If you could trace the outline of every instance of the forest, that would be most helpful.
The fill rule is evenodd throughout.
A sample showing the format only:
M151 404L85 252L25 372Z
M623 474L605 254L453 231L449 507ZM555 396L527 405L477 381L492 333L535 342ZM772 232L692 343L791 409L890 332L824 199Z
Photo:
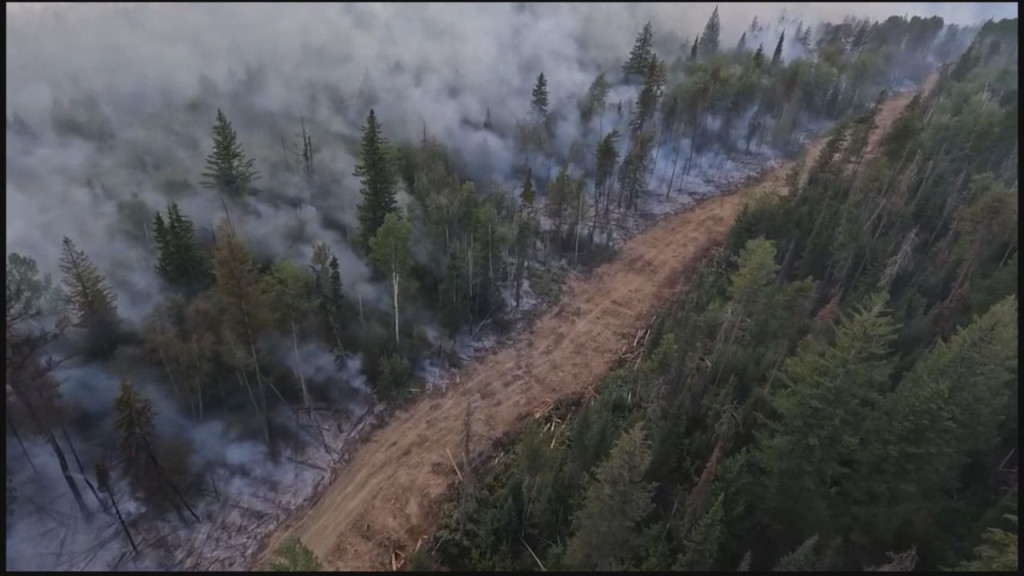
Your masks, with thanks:
M84 552L7 553L8 569L126 568L129 547L139 568L181 567L194 531L210 530L215 500L258 508L245 521L280 517L280 507L259 509L251 495L287 489L300 471L334 465L338 443L363 422L414 401L471 356L474 343L515 331L560 297L565 278L597 268L642 227L780 159L795 156L813 135L831 131L806 180L793 176L788 193L749 205L687 291L660 312L644 358L609 373L593 399L565 409L557 438L550 423L536 423L464 494L437 539L437 552L413 564L458 569L854 569L907 563L922 567L1016 567L1017 20L964 28L935 17L846 18L840 22L753 21L727 46L716 7L698 35L667 40L647 21L627 54L570 71L535 61L504 110L477 103L451 127L433 118L402 119L377 70L350 96L326 81L291 87L286 111L267 104L277 79L257 65L224 82L201 76L194 91L148 102L69 88L37 115L7 106L8 191L39 190L9 199L8 240L7 283L7 548L22 547L70 521ZM934 72L939 80L914 98L872 156L866 153L878 104L893 92L918 88ZM32 227L37 202L79 211L84 223ZM280 569L315 565L299 546ZM462 102L458 75L436 89ZM394 78L422 75L395 61ZM224 566L244 561L244 546ZM46 190L74 190L66 200Z
M1017 571L1018 402L1017 265L1017 21L986 22L963 53L940 67L934 89L917 93L880 142L877 155L865 154L877 108L845 116L836 124L804 182L795 171L786 196L767 195L743 209L722 248L709 255L689 289L661 310L641 360L625 362L602 382L594 397L529 423L522 436L472 484L461 483L446 525L435 535L437 556L421 553L410 566L478 570L883 570L943 569Z

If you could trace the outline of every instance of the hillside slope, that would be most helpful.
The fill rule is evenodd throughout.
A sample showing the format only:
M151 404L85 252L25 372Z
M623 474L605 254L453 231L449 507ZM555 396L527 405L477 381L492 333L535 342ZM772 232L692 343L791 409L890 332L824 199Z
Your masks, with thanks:
M459 454L467 402L472 404L473 449L480 450L514 429L518 423L560 399L578 396L592 386L609 368L650 319L650 314L675 290L685 287L685 272L695 266L707 250L721 244L745 201L761 193L783 191L789 164L781 165L757 180L724 196L703 200L688 211L670 216L628 242L614 259L588 277L572 280L562 303L544 315L528 333L519 334L510 345L467 366L443 396L424 397L398 413L356 450L318 501L292 519L271 538L259 563L288 536L298 536L323 562L325 569L378 570L391 568L395 552L409 553L421 538L430 534L438 519L436 504L451 482L459 480L449 457ZM913 95L903 93L886 102L877 117L878 128L870 144L872 148ZM806 152L809 165L824 142L818 140Z

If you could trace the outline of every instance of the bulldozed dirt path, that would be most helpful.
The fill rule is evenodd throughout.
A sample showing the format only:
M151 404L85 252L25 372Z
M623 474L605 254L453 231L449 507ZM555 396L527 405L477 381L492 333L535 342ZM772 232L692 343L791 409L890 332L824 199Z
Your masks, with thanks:
M745 200L763 192L784 193L784 178L791 165L783 164L759 179L724 196L706 199L684 212L669 216L628 242L614 260L595 270L589 277L571 280L561 304L542 316L530 331L518 335L511 344L466 366L444 394L425 396L395 414L360 446L311 508L300 511L272 536L257 562L260 566L287 536L297 536L317 555L326 570L390 570L432 533L440 517L437 504L451 483L459 480L453 462L459 459L467 401L472 403L473 450L482 450L524 420L560 399L581 395L606 372L671 293L680 288L681 277L709 247L721 244ZM877 117L878 135L885 131L913 95L904 93L888 101ZM821 138L805 152L810 166L823 143ZM877 146L878 138L872 138L871 147Z

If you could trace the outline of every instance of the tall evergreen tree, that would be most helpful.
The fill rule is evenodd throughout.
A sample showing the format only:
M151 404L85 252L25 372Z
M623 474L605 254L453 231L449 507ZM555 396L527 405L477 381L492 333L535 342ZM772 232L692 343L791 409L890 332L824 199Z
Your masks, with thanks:
M639 523L652 509L653 486L643 479L650 457L650 450L642 426L638 425L622 434L604 461L597 467L593 481L586 491L581 509L574 522L576 530L566 549L566 562L575 569L604 571L613 570L627 570L633 567L633 560L642 545Z
M755 69L760 69L764 62L764 55L763 44L760 44L752 57Z
M724 536L723 529L723 496L720 495L711 507L705 514L685 539L683 551L676 566L676 570L689 572L694 571L705 572L713 569L714 564L720 543Z
M201 175L206 179L201 183L204 187L216 190L230 196L239 196L245 194L252 182L258 179L258 173L253 168L254 160L245 158L244 150L233 127L219 108L215 124L212 130L213 140L213 149L206 159L206 171Z
M158 250L157 272L170 285L192 292L203 288L209 277L208 262L194 236L194 226L190 219L181 214L176 203L170 201L167 208L167 218L166 223L159 211L155 216L153 225L154 237Z
M531 109L538 121L542 123L546 121L548 114L549 99L546 79L543 73L540 73L537 79L532 92Z
M700 43L699 50L703 55L708 56L718 51L719 46L720 28L720 21L718 13L718 7L716 6L712 14L707 22L703 32L700 37Z
M117 295L82 250L78 250L70 238L64 237L59 269L63 272L64 300L67 309L70 313L73 325L85 331L82 339L77 344L79 351L89 358L102 358L114 351L120 336L116 303Z
M151 402L137 393L132 385L127 380L122 379L114 402L115 426L120 436L120 461L127 475L139 486L154 483L153 471L149 457L149 449L153 435L153 412Z
M781 33L770 64L773 68L779 63L781 59L784 41L785 35L784 31Z
M695 39L690 51L690 61L696 61L697 59L698 51L698 47L700 39L699 35Z
M628 208L639 209L639 199L646 189L648 168L650 159L650 151L653 144L653 137L648 130L639 134L622 162L619 175L620 185L620 208L624 200Z
M658 60L657 56L653 54L645 75L643 87L637 101L637 107L633 118L629 123L635 139L638 133L642 131L646 123L652 119L661 97L666 80L666 76L663 63Z
M893 363L890 347L895 337L896 324L882 311L886 295L878 292L852 316L839 323L833 343L821 335L807 337L781 368L779 390L774 391L769 401L778 417L762 443L762 465L767 469L766 480L769 495L766 501L770 517L787 525L798 534L821 530L836 525L830 514L832 488L846 479L863 423L888 389ZM793 534L779 534L785 539Z
M743 31L737 45L736 50L737 54L742 54L746 52L747 46L747 33Z
M638 35L635 42L634 46L631 50L629 58L623 66L623 71L627 81L635 78L642 77L646 71L653 53L653 29L649 20Z
M397 208L394 176L390 162L388 140L383 136L382 129L372 108L362 129L362 142L360 159L355 168L354 175L360 179L362 200L358 206L358 217L360 225L359 236L360 246L366 254L370 252L370 240L384 222L387 215L394 212Z
M610 85L602 71L595 79L590 86L586 95L579 105L581 121L586 125L592 120L596 113L602 121L602 130L603 128L603 118L605 110L607 106L607 97L610 90Z
M910 371L898 387L866 422L863 443L858 452L858 478L849 489L855 497L854 516L862 522L857 535L883 546L903 523L936 513L946 491L955 488L961 470L974 452L992 445L1001 418L1009 406L1014 384L1018 349L1016 307L1012 297L1007 297L946 342L940 342Z

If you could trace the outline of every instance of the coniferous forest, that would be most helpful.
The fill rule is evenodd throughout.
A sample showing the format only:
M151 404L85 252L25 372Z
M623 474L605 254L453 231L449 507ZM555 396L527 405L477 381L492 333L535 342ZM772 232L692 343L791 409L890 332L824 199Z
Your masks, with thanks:
M623 363L601 383L595 396L527 425L522 438L504 452L437 535L438 559L418 558L421 568L434 561L453 569L502 570L571 569L578 570L909 570L914 569L1017 570L1018 455L1017 54L1015 20L984 25L962 55L940 66L933 90L915 95L870 158L864 152L874 126L874 108L845 116L836 124L804 181L794 176L788 196L766 196L747 206L732 227L725 246L709 255L688 290L661 310L641 360Z
M442 523L406 567L463 570L1017 570L1018 126L1017 18L958 25L937 16L814 19L791 16L728 24L715 6L700 31L643 21L611 56L571 63L528 58L511 91L487 100L464 93L480 79L459 71L439 77L395 59L354 78L305 78L288 85L252 59L222 79L188 69L189 87L149 101L114 81L105 93L70 80L41 106L31 72L7 72L7 569L221 569L247 565L256 549L219 526L280 523L302 500L284 493L314 494L333 465L344 466L342 444L443 384L482 345L497 346L561 299L568 279L589 274L656 219L801 155L808 142L826 139L812 163L796 163L784 190L752 200L674 298L659 305L640 357L621 359L586 398L560 404L473 465L474 481L453 486ZM45 24L8 24L8 67L29 62L30 40ZM302 543L287 542L271 569L312 571L322 564ZM442 93L459 108L414 118L401 103ZM914 93L885 133L875 118L889 97ZM220 529L224 555L192 547ZM511 8L525 23L545 20L527 6ZM301 58L326 58L306 44Z

